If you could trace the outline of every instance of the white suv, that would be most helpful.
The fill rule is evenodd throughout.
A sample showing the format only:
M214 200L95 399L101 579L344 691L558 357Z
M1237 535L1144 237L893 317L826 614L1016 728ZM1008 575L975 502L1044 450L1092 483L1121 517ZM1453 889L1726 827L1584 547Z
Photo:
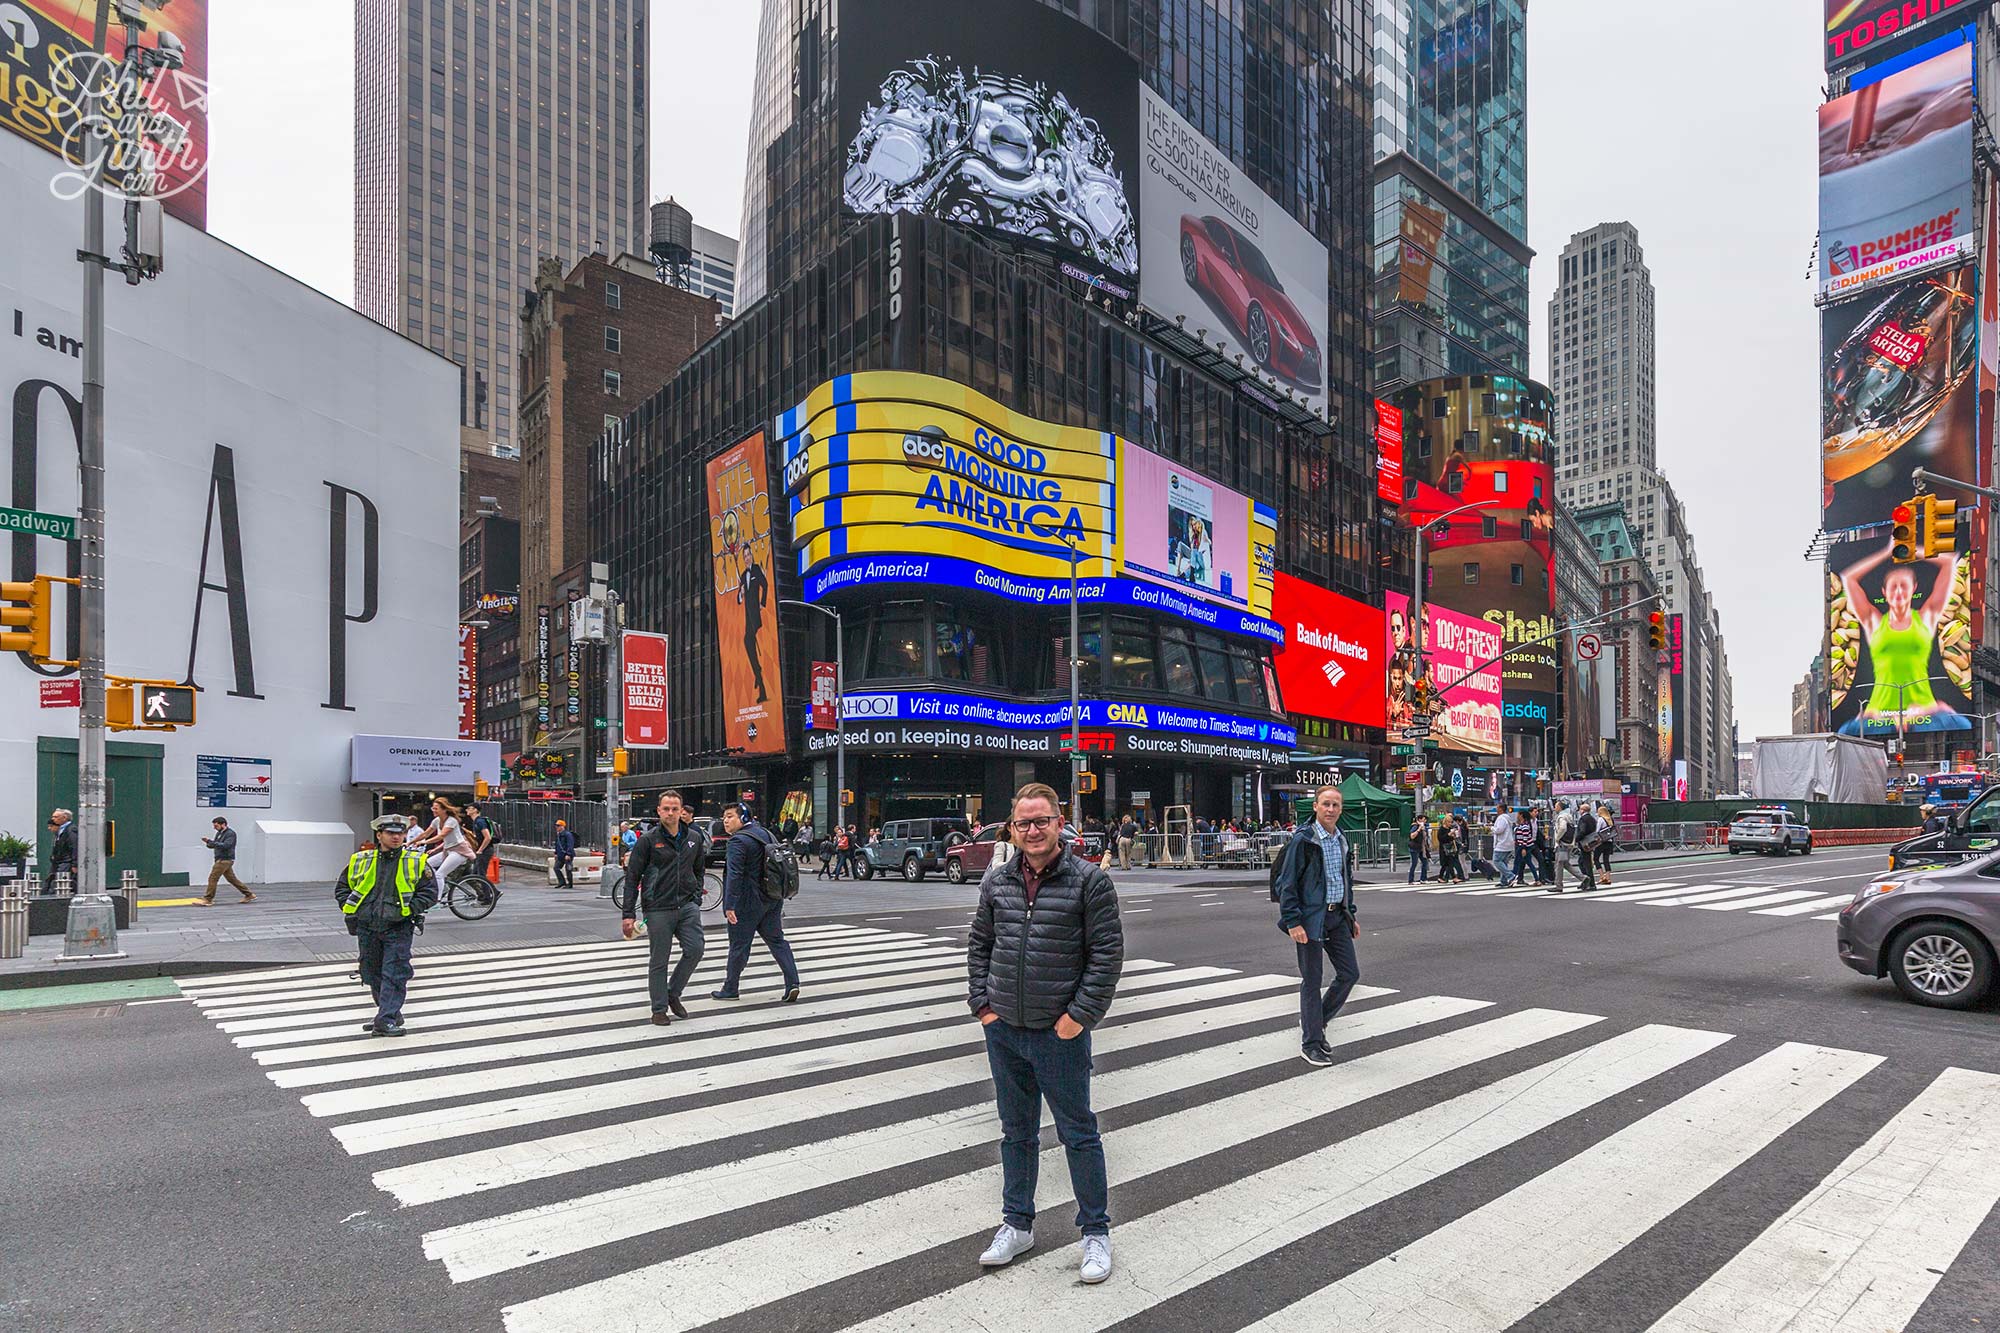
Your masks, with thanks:
M1812 829L1786 806L1770 806L1744 810L1734 816L1730 825L1727 842L1729 852L1734 855L1747 850L1785 856L1796 850L1805 855L1812 852Z

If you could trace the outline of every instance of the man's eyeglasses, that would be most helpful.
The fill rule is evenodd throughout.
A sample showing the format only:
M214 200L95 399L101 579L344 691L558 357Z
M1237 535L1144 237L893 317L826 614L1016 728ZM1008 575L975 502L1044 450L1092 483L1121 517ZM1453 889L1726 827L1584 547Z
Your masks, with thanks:
M1057 821L1053 817L1034 817L1023 819L1010 820L1009 827L1019 833L1038 832L1045 830Z

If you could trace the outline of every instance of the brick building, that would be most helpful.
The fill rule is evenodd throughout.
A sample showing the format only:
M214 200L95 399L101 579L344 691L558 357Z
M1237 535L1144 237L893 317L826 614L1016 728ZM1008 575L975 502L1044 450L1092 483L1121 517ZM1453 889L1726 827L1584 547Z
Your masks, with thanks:
M722 324L722 308L715 300L660 283L650 262L627 254L613 262L595 254L578 261L565 276L556 260L542 260L521 314L520 372L517 378L520 461L520 704L522 748L533 751L569 751L571 782L539 785L571 786L583 760L582 736L591 729L573 689L581 672L597 670L595 654L570 651L567 608L588 581L588 451L606 430L617 430L626 413L657 390ZM538 619L548 607L546 671Z

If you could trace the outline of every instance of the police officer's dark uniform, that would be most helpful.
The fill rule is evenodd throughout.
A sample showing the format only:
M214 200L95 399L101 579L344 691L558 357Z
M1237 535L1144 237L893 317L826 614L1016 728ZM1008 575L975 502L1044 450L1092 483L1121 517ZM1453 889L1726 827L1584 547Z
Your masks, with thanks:
M439 887L423 853L404 850L400 839L407 827L400 815L374 819L375 846L354 853L335 885L335 896L351 932L358 940L360 974L379 1007L376 1019L362 1026L378 1035L401 1036L404 1028L401 1012L407 985L413 974L411 952L415 930L422 917L436 903ZM395 847L385 846L384 834L395 835Z

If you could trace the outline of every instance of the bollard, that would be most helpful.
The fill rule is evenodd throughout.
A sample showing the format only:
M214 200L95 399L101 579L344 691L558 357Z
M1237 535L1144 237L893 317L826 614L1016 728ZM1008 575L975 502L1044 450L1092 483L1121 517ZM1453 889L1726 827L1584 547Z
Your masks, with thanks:
M78 894L71 897L65 935L64 952L55 959L60 962L123 958L128 956L119 949L113 899L110 894Z
M140 907L139 901L140 887L138 871L128 869L121 873L120 891L128 906L127 927L133 927L138 924Z
M20 884L10 883L0 887L0 959L20 958L24 955L28 936L28 908L26 887Z
M69 872L62 872L54 875L50 890L52 894L59 896L69 896L72 892L72 878Z

